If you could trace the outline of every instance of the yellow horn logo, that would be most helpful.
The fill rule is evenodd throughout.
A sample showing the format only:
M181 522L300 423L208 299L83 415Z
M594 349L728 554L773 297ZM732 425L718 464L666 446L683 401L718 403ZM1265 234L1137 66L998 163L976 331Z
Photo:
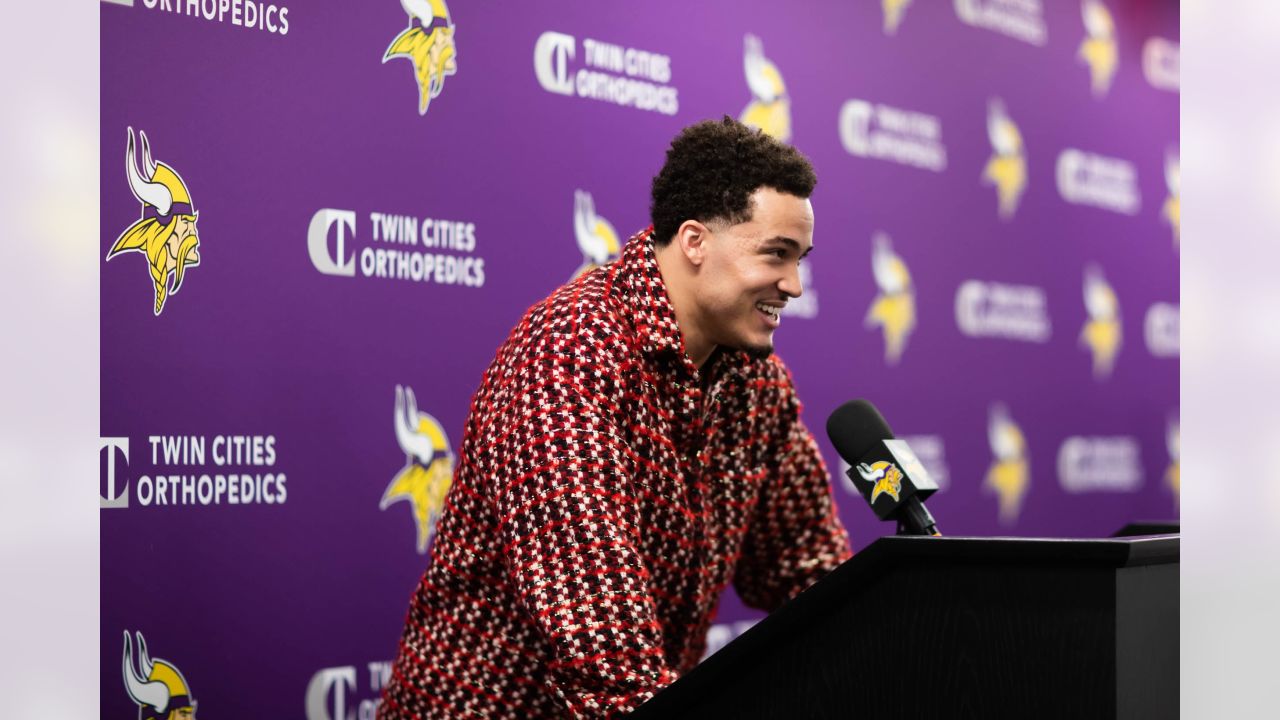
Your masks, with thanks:
M394 425L397 442L406 455L406 465L391 479L378 506L382 510L397 502L406 501L411 504L417 531L417 551L426 554L437 521L444 508L445 497L452 482L454 463L448 440L438 422L430 415L418 411L414 394L411 388L396 386Z
M904 15L913 0L882 0L883 24L883 30L885 34L890 35L895 34L903 19Z
M872 464L861 463L857 467L858 472L865 481L874 483L869 500L872 505L882 494L890 496L896 503L900 500L902 473L894 464L883 461L879 461Z
M1122 329L1117 296L1098 268L1092 266L1086 269L1084 281L1084 303L1089 317L1081 332L1081 345L1089 349L1093 358L1093 373L1096 379L1106 378L1111 374L1122 340Z
M197 703L184 676L178 668L168 661L150 656L145 640L141 632L136 632L136 652L127 629L124 634L123 671L126 689L131 699L139 706L139 720L195 720Z
M739 121L763 132L783 142L789 142L791 138L791 121L789 101L783 80L777 67L764 56L762 42L758 37L749 34L744 37L744 68L746 81L753 98L740 114Z
M985 477L984 487L998 496L999 517L1002 524L1010 525L1017 521L1030 481L1026 442L1021 429L1013 422L1004 406L996 405L991 410L988 428L988 437L993 457L993 461Z
M444 0L401 0L402 6L408 16L409 25L392 40L382 59L383 63L398 57L406 58L413 64L415 77L419 90L419 114L425 115L431 101L443 91L444 78L457 73L456 48L454 39L455 29Z
M1012 218L1027 185L1027 169L1022 137L1018 128L1008 116L1001 101L996 99L989 104L987 128L989 139L994 152L983 171L983 181L996 187L999 214L1002 219Z
M153 310L155 315L160 315L169 296L177 293L181 286L187 269L200 263L199 240L196 227L198 214L193 207L189 191L179 174L165 163L153 161L146 132L140 132L142 166L137 165L133 127L128 127L126 157L126 173L132 193L142 205L140 218L121 233L106 256L108 261L123 253L136 252L146 256L155 296Z
M590 193L576 189L574 199L574 226L576 242L583 255L583 263L575 273L576 277L615 260L620 256L621 248L618 235L612 224L603 217L596 214L593 198Z
M869 308L863 324L867 327L881 327L885 348L885 361L889 364L896 364L904 351L907 341L915 326L916 318L913 287L909 271L902 259L894 253L889 236L879 232L873 240L872 269L879 292Z
M1162 208L1162 215L1172 228L1174 247L1178 247L1180 243L1180 159L1176 153L1172 152L1166 155L1165 166L1165 179L1169 194Z
M1092 90L1096 97L1104 96L1109 90L1118 66L1118 55L1114 21L1107 7L1099 0L1082 0L1082 13L1084 26L1087 34L1079 49L1079 57L1089 66Z

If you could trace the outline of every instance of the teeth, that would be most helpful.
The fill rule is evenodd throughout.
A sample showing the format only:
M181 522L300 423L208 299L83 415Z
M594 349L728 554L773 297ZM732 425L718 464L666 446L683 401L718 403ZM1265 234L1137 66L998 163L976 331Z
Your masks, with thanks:
M762 303L757 303L755 306L763 312L775 317L779 314L780 309L775 307L769 306Z

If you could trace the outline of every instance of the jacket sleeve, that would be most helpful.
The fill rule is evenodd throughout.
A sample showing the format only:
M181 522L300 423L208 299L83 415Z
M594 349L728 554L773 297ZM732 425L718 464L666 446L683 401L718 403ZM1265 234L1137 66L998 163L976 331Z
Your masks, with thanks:
M735 589L747 605L771 612L852 556L848 535L839 517L832 493L827 470L813 437L799 416L801 409L788 372L779 365L780 375L760 411L765 417L763 430L770 438L765 451L765 484L762 488L753 521L744 539L743 549L734 576Z
M638 509L630 480L631 461L622 430L620 366L580 339L560 338L541 343L525 371L508 409L502 413L490 465L499 470L492 486L500 531L497 540L508 563L508 577L525 611L554 652L550 665L553 689L575 718L609 717L631 711L676 677L666 662L647 568L637 544Z

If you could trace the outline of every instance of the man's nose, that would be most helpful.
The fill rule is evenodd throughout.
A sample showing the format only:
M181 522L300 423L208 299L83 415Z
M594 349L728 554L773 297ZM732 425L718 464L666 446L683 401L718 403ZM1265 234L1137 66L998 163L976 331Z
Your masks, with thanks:
M796 298L800 297L803 292L803 286L800 277L799 268L798 264L790 266L778 283L778 289L789 297Z

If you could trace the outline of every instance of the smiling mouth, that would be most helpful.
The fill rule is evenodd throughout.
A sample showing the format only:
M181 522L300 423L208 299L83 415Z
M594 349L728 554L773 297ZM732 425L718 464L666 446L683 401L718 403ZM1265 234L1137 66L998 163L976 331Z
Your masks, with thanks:
M756 303L755 308L764 316L771 326L776 327L780 324L780 316L781 308L763 303Z

